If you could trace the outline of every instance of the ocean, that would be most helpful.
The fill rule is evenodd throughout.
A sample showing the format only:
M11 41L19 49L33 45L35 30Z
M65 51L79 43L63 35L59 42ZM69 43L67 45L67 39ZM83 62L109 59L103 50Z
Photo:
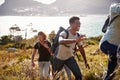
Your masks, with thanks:
M31 16L0 16L0 36L7 35L11 34L10 33L10 30L8 30L12 27L18 26L21 30L21 31L14 32L14 35L20 35L24 38L27 33L27 38L30 38L38 34L36 33L40 31L44 31L46 34L50 34L50 32L54 30L56 33L61 25L62 27L66 28L69 27L69 20L70 16L65 16L59 17L61 16L53 17L47 17ZM82 24L81 25L79 33L84 34L86 34L87 37L92 37L96 36L103 35L102 31L101 30L106 18L108 17L105 15L83 15L85 16L80 16L80 20ZM33 32L31 31L33 30L37 30L37 32Z

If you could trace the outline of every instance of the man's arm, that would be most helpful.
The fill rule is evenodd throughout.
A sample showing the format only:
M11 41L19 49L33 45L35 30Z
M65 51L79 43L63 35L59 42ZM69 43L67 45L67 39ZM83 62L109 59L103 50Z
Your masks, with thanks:
M62 44L69 44L74 43L78 43L82 41L86 38L85 36L81 36L76 39L66 39L61 36L59 38L59 43Z
M66 39L61 36L59 38L59 43L62 44L69 44L77 42L76 41L76 39Z
M90 68L86 58L86 56L84 48L82 46L78 46L80 52L85 62L85 66L88 68Z

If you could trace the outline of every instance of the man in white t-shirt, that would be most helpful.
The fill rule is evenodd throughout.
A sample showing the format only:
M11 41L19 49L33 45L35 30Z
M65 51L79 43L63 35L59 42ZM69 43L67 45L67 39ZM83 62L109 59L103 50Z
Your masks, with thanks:
M79 17L74 16L70 18L69 21L70 26L68 30L68 34L69 34L68 38L66 40L67 33L64 31L60 33L59 38L59 47L58 52L55 58L54 59L54 70L55 72L59 72L63 67L65 65L72 71L74 76L75 76L75 80L82 80L82 75L79 67L75 59L74 58L74 53L73 55L75 44L78 43L78 45L79 51L80 51L85 62L85 66L89 68L89 66L87 62L85 52L83 46L82 48L82 43L81 43L85 38L85 36L81 35L83 36L78 36L77 33L79 31L80 27L81 24L79 20L80 20Z

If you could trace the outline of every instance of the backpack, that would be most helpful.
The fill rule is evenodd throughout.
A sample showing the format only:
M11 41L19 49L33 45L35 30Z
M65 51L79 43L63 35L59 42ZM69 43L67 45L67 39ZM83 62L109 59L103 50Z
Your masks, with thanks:
M66 40L68 37L68 31L62 27L60 27L54 39L53 38L53 42L51 46L51 52L54 53L55 53L56 49L57 48L59 44L58 39L59 41L59 34L63 31L65 31L67 35L66 36Z
M67 32L66 33L66 40L68 38L69 34L68 30L63 28L64 27L60 27L55 37L51 46L51 49L52 53L55 53L55 50L56 52L59 45L59 41L58 43L59 38L59 34L63 31ZM80 36L79 32L78 34L77 32L77 36ZM69 27L68 26L68 28L69 28Z
M117 16L113 17L114 18L110 20L110 19L109 15L107 19L106 19L104 24L102 28L102 32L105 33L107 31L107 27L111 25L114 20L119 16L120 16L120 15L115 15Z

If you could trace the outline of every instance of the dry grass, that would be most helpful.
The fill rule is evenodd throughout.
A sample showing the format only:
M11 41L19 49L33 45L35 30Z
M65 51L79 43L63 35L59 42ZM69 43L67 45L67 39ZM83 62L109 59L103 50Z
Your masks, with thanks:
M9 53L3 50L4 51L0 51L0 80L39 80L39 77L38 66L37 66L34 68L31 67L30 59L31 57L31 50L27 50L25 51L21 50L17 50L19 51L15 53ZM102 52L98 50L98 44L93 44L95 45L90 45L87 47L85 49L87 59L90 66L90 69L86 69L84 65L84 62L81 56L82 55L79 55L80 59L80 61L77 60L77 57L76 59L78 63L80 68L83 75L83 80L102 80L103 72L105 71L107 64L107 56L102 53ZM117 72L117 73L114 79L117 80L119 80L120 76L119 73L120 75L120 68ZM74 80L74 77L73 78Z

